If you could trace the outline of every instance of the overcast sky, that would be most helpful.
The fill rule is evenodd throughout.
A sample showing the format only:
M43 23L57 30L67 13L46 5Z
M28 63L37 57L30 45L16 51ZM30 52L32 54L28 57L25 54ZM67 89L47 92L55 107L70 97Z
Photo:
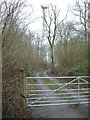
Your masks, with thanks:
M68 8L69 10L70 11L71 5L72 7L75 2L75 0L28 0L28 4L31 4L32 5L33 13L31 17L33 19L38 17L38 19L33 23L29 25L30 29L32 29L34 31L40 31L42 28L42 21L43 21L41 17L42 17L43 13L42 15L42 10L41 5L46 5L47 7L50 3L57 6L58 9L60 9L60 19L62 20L65 16L67 12ZM73 18L70 13L69 11L69 13L67 18L68 20ZM27 11L28 13L28 10Z

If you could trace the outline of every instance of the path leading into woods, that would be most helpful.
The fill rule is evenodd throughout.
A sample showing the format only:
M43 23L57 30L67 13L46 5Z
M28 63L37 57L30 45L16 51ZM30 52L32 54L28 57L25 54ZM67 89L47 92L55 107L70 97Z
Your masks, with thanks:
M69 105L62 105L58 106L52 106L38 107L32 107L33 113L33 118L88 118L88 107L84 105L78 105L80 106L71 105L73 106ZM49 89L47 90L51 89L47 86L44 85L39 88L41 89L46 90ZM44 84L42 80L39 78L37 78L37 82L41 84ZM39 73L37 73L36 77L39 77ZM45 73L43 73L47 75L45 76L49 76Z

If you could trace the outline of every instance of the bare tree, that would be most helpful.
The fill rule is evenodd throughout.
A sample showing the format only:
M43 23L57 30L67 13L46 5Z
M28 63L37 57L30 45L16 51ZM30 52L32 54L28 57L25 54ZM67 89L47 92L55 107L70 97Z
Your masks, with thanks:
M47 20L46 17L44 18L45 24L46 37L47 37L50 47L51 53L51 61L52 73L54 69L54 45L56 37L56 34L58 26L61 22L63 22L67 15L66 15L64 19L59 22L58 23L58 19L60 11L61 10L57 10L57 7L52 5L51 3L50 6L48 10Z
M8 0L10 1L5 0L1 0L0 3L0 43L2 42L2 73L3 93L3 101L2 106L3 104L2 112L2 116L4 117L9 116L9 119L11 116L15 116L16 113L18 117L21 113L22 114L22 108L19 107L19 108L21 111L19 114L14 111L17 111L18 113L17 107L13 107L17 105L14 104L18 104L17 101L21 102L22 100L20 97L21 92L22 94L22 88L23 86L22 81L19 81L23 78L19 79L21 76L20 68L23 67L24 67L25 70L24 64L28 63L28 66L30 66L30 62L27 61L29 61L27 55L28 57L30 53L31 47L30 43L28 46L27 40L25 42L26 35L25 37L26 33L21 29L21 27L19 23L20 17L22 10L25 6L23 1L19 0ZM26 54L26 49L28 51ZM13 86L16 86L16 89L14 89L15 87ZM12 77L13 75L13 79L12 81ZM27 53L28 53L29 53L28 56ZM18 77L17 78L17 79L14 78ZM1 63L1 59L0 61ZM10 89L10 93L9 91ZM13 96L12 94L13 92ZM17 96L16 94L17 92ZM25 59L26 58L28 59Z
M80 35L79 31L77 31L73 23L69 22L67 22L65 23L60 25L58 32L59 36L58 34L57 36L59 40L58 40L56 45L55 46L54 53L55 51L55 58L57 66L58 73L63 73L61 74L65 73L65 69L67 74L68 72L73 71L71 72L74 76L74 74L78 74L80 72L81 72L80 74L87 74L87 69L86 67L88 66L87 57L88 52L87 47L86 41L82 41L82 39ZM78 73L77 72L78 70Z
M87 35L88 21L88 2L89 4L88 0L77 0L74 8L73 13L75 16L78 16L81 24L84 28L84 38L86 42L87 40Z

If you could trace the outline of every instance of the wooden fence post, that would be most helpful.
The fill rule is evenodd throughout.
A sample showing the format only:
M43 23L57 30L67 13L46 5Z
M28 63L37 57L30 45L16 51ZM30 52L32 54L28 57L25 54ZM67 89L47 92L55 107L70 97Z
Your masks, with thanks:
M22 78L21 76L21 101L23 108L24 111L26 111L26 91L25 87L26 85L26 81L24 80L26 80L25 76L25 72L23 68L20 69L21 74Z

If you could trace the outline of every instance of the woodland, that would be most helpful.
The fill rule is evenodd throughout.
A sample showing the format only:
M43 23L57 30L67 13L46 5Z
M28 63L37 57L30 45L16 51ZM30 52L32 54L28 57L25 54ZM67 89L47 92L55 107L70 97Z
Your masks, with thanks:
M44 16L43 18L44 26L43 35L37 32L33 32L28 29L28 25L33 23L37 21L37 19L33 20L29 20L29 23L25 22L28 17L28 16L23 15L23 10L28 7L31 10L33 6L31 5L26 5L24 0L1 0L0 3L0 43L2 46L2 117L5 118L26 118L32 116L32 112L30 109L30 111L26 113L25 110L25 106L23 100L25 96L23 96L23 82L26 76L35 76L35 75L38 71L42 71L49 70L49 74L53 74L55 76L83 76L88 75L88 55L89 57L88 50L88 21L89 17L88 14L89 4L90 3L85 0L79 0L75 1L75 5L72 11L71 11L73 15L78 18L78 21L67 21L68 12L67 12L65 17L60 22L59 20L60 14L60 10L56 8L58 7L51 4L50 3L47 14L47 20ZM31 16L31 18L33 13L32 10L29 14L29 17ZM47 43L45 43L45 40L47 40Z

